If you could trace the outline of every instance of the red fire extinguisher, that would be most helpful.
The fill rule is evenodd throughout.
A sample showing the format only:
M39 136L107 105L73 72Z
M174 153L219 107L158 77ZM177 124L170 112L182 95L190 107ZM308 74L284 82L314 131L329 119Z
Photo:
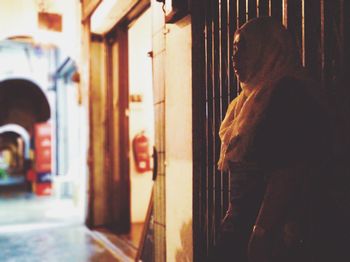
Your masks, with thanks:
M134 137L132 143L133 150L135 162L136 170L141 173L152 170L151 169L151 158L150 154L149 141L148 137L144 134L144 131L142 131Z

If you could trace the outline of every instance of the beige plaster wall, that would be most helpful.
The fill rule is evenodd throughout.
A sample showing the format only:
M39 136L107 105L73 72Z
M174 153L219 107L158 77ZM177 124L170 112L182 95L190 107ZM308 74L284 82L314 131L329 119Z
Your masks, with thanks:
M148 54L152 49L151 20L151 12L148 10L133 23L128 32L128 38L129 44L128 48L129 56L129 94L132 95L138 94L142 95L142 102L135 102L129 101L129 124L130 148L132 151L132 139L143 130L149 139L149 154L151 155L154 142L154 122L153 99L152 74L152 61ZM137 171L135 161L134 154L130 153L130 172L131 194L131 223L145 222L146 214L150 199L153 184L152 177L152 171L148 171L141 173Z
M166 24L166 36L165 40L166 52L165 88L166 100L166 125L165 129L166 145L166 221L167 261L192 261L192 179L193 175L192 152L192 73L191 53L192 49L191 36L191 21L189 16L176 23L176 24Z
M155 261L193 261L192 229L192 128L192 77L191 52L192 48L191 37L191 24L190 17L185 18L175 24L165 24L161 3L151 0L152 10L153 64L154 105L155 111L155 144L158 151L158 174L154 189L154 221L155 243Z
M46 0L44 7L46 12L57 13L62 15L62 32L58 33L41 30L38 27L37 11L39 10L38 5L41 1L37 0L2 0L0 3L0 40L13 36L32 36L37 41L47 43L54 44L63 50L67 55L76 60L79 61L80 55L80 49L81 43L80 39L81 25L81 6L79 0L62 0L58 1L54 0Z

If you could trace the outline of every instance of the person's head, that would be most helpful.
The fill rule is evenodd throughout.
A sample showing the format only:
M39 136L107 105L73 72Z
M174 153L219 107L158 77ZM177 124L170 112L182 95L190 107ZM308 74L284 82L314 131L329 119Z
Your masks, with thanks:
M253 86L270 79L276 79L291 72L300 66L299 55L298 49L292 36L282 24L269 17L255 18L247 22L235 32L233 44L233 55L232 57L234 70L241 83Z

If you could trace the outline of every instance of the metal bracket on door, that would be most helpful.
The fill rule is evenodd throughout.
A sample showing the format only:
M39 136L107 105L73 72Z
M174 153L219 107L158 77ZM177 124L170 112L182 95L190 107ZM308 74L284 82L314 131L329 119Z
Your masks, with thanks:
M157 176L158 166L158 158L157 151L155 146L153 146L153 156L152 154L153 160L153 171L152 180L155 181Z

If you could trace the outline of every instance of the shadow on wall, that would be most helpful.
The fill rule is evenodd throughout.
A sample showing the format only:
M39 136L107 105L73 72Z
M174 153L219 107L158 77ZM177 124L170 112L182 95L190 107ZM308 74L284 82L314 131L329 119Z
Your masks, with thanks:
M192 247L192 219L188 222L183 224L181 228L180 234L181 242L181 248L176 251L176 261L180 262L191 261L193 260Z

